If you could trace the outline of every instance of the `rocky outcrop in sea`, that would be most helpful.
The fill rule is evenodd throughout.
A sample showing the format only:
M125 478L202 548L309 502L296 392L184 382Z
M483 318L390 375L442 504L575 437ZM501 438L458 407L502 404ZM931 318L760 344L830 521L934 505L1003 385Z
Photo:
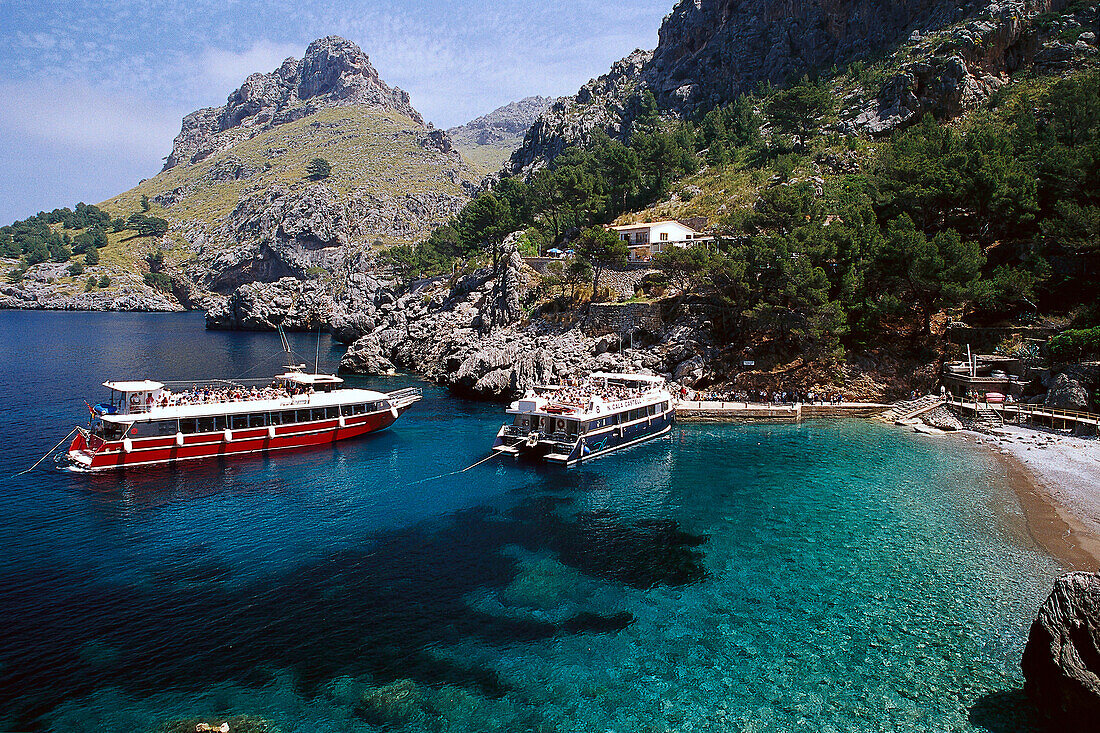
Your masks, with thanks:
M1053 729L1069 731L1095 730L1094 724L1100 720L1100 573L1072 572L1058 578L1051 593L1031 627L1022 662L1026 692L1033 702L1051 721Z
M379 308L379 321L372 331L353 342L341 362L341 371L364 374L389 374L399 370L413 371L463 394L494 400L511 400L535 383L580 376L602 370L662 374L690 384L704 376L704 357L714 346L706 341L699 316L688 316L652 330L635 329L635 349L617 333L606 333L580 312L544 316L528 309L528 295L536 277L511 245L505 245L496 252L496 265L398 297L392 306Z

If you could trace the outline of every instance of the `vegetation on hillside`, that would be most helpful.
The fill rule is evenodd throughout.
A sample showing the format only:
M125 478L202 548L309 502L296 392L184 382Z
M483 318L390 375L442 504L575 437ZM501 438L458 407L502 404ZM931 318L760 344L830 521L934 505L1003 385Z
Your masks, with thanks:
M390 264L405 275L443 270L453 258L473 255L518 229L543 248L574 240L585 227L603 224L666 196L678 181L735 181L745 189L713 222L719 242L710 249L673 250L656 261L684 291L713 301L723 315L714 325L731 343L771 343L779 350L822 358L837 358L845 345L864 345L886 332L910 331L915 344L922 343L938 313L955 308L985 322L1053 310L1069 311L1100 299L1100 95L1100 71L1093 70L1061 79L1037 79L1010 85L961 123L943 124L930 117L878 144L828 131L837 113L826 82L806 79L785 91L767 89L690 121L662 124L653 109L640 117L625 144L598 133L587 146L569 148L526 182L508 178L473 201L450 223L419 245L390 250ZM849 172L819 171L818 160L856 159Z
M167 231L168 222L161 218L135 212L126 219L114 218L98 207L81 202L73 209L61 208L39 214L0 228L0 256L19 260L18 266L8 272L8 281L17 282L31 266L48 261L63 263L75 256L83 255L83 259L72 262L67 269L71 277L83 274L83 267L99 265L100 251L111 243L108 232L115 233L133 232L130 237L144 237L159 236ZM142 210L149 211L147 204Z

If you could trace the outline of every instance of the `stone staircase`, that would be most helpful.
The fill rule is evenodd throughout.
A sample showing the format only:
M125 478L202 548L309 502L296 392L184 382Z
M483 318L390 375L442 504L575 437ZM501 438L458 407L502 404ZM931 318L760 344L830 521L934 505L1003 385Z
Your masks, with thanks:
M1003 416L988 405L983 403L977 403L976 408L975 415L970 427L981 432L987 432L991 433L1004 426Z
M901 401L894 403L892 407L879 417L888 422L895 422L908 420L933 409L945 403L944 399L935 395L925 395L915 400Z

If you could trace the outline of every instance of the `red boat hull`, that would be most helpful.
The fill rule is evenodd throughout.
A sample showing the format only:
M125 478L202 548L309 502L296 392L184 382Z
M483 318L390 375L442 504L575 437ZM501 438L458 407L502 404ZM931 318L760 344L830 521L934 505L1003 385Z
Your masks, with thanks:
M68 455L74 465L85 470L96 471L168 464L183 461L217 457L238 456L320 446L354 438L389 427L397 419L389 410L370 414L345 417L343 427L337 419L290 425L274 426L275 437L270 436L267 427L233 430L231 440L226 440L224 431L183 435L183 446L172 436L129 439L130 449L126 450L125 441L104 441L95 436L80 432L69 447Z

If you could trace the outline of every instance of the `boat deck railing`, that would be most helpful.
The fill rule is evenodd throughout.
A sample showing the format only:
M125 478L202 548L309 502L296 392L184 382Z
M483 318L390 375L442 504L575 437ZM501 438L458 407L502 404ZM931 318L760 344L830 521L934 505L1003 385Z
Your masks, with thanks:
M387 396L391 402L402 402L409 401L414 402L423 398L423 391L419 388L406 388L387 393Z

